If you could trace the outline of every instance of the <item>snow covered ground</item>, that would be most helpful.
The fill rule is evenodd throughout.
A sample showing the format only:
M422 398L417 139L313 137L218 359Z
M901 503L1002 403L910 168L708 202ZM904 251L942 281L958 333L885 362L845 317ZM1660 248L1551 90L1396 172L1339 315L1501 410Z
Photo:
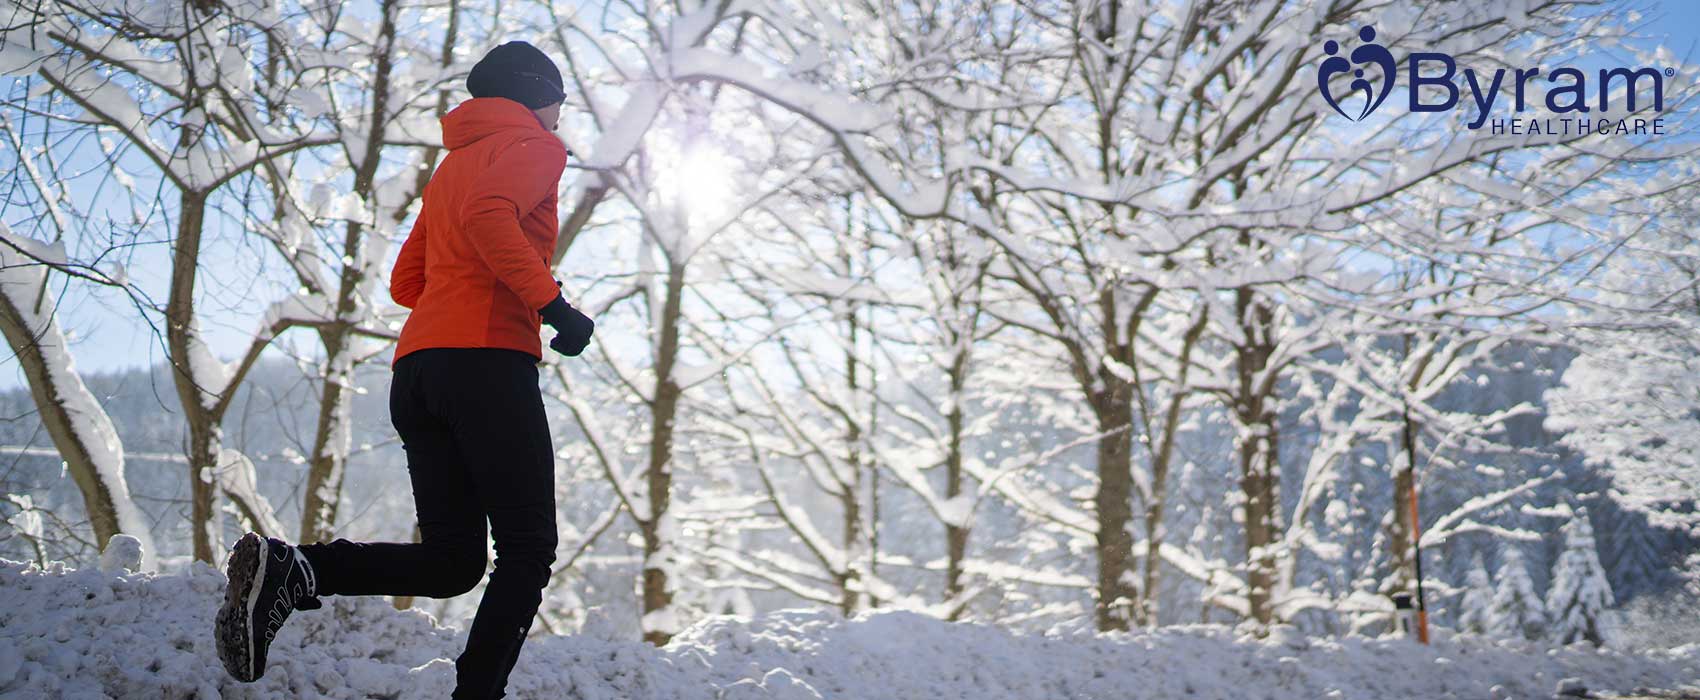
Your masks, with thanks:
M948 623L907 612L882 612L847 620L823 611L781 611L752 619L716 618L694 625L665 648L585 636L541 638L527 645L509 684L510 698L805 700L817 698L1012 699L1311 699L1548 698L1562 678L1577 677L1590 689L1672 688L1700 680L1700 645L1636 656L1577 647L1555 650L1466 638L1444 639L1427 648L1403 640L1307 639L1281 630L1264 641L1238 640L1228 628L1200 626L1120 635L1016 635L988 626ZM210 630L224 580L221 572L199 563L181 575L111 574L96 570L40 569L0 559L0 696L7 698L447 698L462 637L417 611L395 611L382 599L327 598L324 610L297 612L279 634L266 676L251 686L228 679L214 654Z

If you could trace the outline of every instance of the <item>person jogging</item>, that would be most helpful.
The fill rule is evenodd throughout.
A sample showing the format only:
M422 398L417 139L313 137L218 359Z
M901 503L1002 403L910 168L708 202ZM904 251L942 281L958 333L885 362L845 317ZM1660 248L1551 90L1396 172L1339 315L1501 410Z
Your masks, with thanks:
M553 447L538 382L542 323L556 330L549 348L568 357L580 355L594 331L594 322L566 302L548 267L557 237L557 187L570 153L553 132L565 97L561 75L551 59L527 42L513 40L490 51L471 69L466 85L472 96L440 119L447 153L423 192L423 206L391 272L390 291L396 303L411 309L392 359L391 418L406 454L421 543L363 543L344 540L296 546L249 531L235 543L227 565L228 588L214 625L218 654L236 679L250 683L264 674L268 645L292 610L319 608L325 595L457 596L473 589L486 573L487 526L496 554L493 571L456 664L455 700L503 697L509 675L541 601L556 553Z

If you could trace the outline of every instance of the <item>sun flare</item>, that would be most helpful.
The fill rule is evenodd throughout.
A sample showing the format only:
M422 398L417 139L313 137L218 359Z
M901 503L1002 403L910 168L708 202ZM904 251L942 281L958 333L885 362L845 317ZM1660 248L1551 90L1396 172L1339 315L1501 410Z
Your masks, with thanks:
M673 151L672 158L664 159L657 175L657 187L665 205L681 207L686 220L694 227L710 223L725 215L730 209L730 200L733 194L733 162L715 143L703 139Z

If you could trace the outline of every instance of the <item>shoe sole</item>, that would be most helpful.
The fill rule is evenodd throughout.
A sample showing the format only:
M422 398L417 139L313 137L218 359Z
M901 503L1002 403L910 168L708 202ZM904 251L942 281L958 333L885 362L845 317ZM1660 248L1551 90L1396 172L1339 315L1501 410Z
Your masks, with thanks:
M227 563L226 572L228 581L224 600L215 619L215 635L218 654L227 671L240 682L252 682L258 679L263 669L255 669L254 638L251 626L253 611L263 577L260 567L265 566L268 543L262 538L245 534L234 547Z

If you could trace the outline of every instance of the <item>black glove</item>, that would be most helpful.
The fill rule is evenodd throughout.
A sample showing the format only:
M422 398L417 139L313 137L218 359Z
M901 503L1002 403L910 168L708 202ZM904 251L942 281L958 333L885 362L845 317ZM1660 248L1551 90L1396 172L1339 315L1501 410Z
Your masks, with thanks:
M594 331L594 321L568 304L561 295L559 295L539 311L543 321L555 329L558 333L549 343L550 348L566 356L578 356L587 345Z

